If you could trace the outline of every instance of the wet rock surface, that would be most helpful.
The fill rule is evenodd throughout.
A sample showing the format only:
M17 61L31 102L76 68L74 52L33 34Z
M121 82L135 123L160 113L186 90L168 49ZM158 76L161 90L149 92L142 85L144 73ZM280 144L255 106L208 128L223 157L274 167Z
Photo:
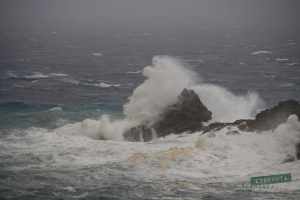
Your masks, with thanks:
M265 131L271 131L277 128L280 124L285 123L288 117L293 114L297 115L300 120L300 108L299 101L291 100L283 101L272 108L264 110L256 115L255 119L241 119L234 122L224 123L217 122L209 124L208 126L203 126L201 122L206 122L212 119L212 112L207 109L200 100L197 94L192 90L184 89L178 97L177 103L171 106L168 106L160 116L157 121L151 124L145 124L133 127L125 132L123 136L126 140L136 142L144 141L145 142L151 141L155 137L163 137L170 134L180 134L185 132L190 133L203 131L203 134L208 133L213 133L227 127L229 131L226 135L238 135L240 131L255 132L259 133ZM300 160L300 142L297 146L297 153L296 157ZM239 131L235 131L230 131L230 127L233 126L237 127Z
M184 89L178 97L177 103L171 106L167 107L156 122L149 126L145 125L141 125L137 127L132 128L123 134L124 138L129 141L148 141L152 139L152 135L151 135L149 130L155 131L157 137L162 137L171 134L181 134L181 133L197 129L198 130L202 130L203 126L201 122L205 122L211 119L212 114L203 104L200 100L197 94L192 90Z
M225 134L226 135L240 135L239 131L230 131Z
M153 125L153 127L158 135L160 137L171 134L171 133L178 134L195 129L203 129L201 122L205 122L212 119L212 114L203 104L200 100L197 94L195 94L193 90L184 89L178 97L178 102L174 105L168 107L162 115L161 119Z
M298 143L297 141L295 148L296 146L296 153L295 157L294 155L287 155L283 162L281 163L293 162L297 160L300 160L300 140Z
M252 132L256 132L271 131L277 128L280 124L285 123L287 119L289 116L294 114L298 116L298 119L300 119L300 108L299 101L291 100L286 100L288 101L283 101L278 103L278 105L266 110L262 111L256 115L255 119L244 119L238 120L232 123L221 123L217 122L213 123L208 126L203 128L203 130L202 128L203 134L208 132L221 130L222 129L228 126L236 126L241 131Z
M203 128L203 134L213 134L215 132L224 128L229 128L235 126L241 131L251 132L255 132L259 133L265 131L272 131L277 128L280 124L285 123L288 117L294 114L300 119L300 108L299 101L291 100L281 102L272 108L264 110L257 114L254 120L238 120L232 123L221 123L217 122L213 123L208 126ZM282 163L293 162L300 159L300 142L298 142L296 146L296 155L287 155ZM225 134L228 135L232 135L241 134L237 131L230 131Z
M287 119L290 115L294 114L298 116L298 120L300 117L300 108L299 101L291 100L286 100L288 101L283 101L278 103L278 105L266 110L262 111L256 115L255 120L249 121L246 124L248 125L242 130L251 132L255 131L260 132L272 130L276 129L280 124L285 123Z
M291 155L287 155L283 162L281 163L294 162L296 160L295 156Z
M126 140L134 142L148 142L152 140L153 138L153 134L156 134L152 131L154 131L152 128L146 125L140 125L136 127L133 127L123 134L123 136Z
M239 130L243 130L243 131L248 127L247 124L248 123L252 121L254 121L249 119L245 120L241 119L242 120L238 120L232 123L224 123L216 122L212 123L209 125L205 127L201 130L199 131L203 131L203 135L204 134L208 132L215 132L220 130L226 127L233 126L237 126Z

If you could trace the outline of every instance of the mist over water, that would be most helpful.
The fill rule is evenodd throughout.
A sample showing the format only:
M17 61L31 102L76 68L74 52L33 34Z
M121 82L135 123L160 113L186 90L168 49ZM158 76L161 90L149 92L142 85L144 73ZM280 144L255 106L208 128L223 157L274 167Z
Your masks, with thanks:
M152 66L144 68L143 75L147 77L147 80L135 89L133 93L129 98L129 102L124 105L124 114L127 119L134 119L142 123L146 123L152 120L157 119L167 106L175 104L178 96L184 88L195 90L201 100L207 108L213 112L212 121L232 122L238 119L252 119L260 110L264 108L264 102L256 92L249 92L244 95L236 95L221 86L203 83L200 75L196 72L187 64L173 57L163 56L155 56L153 60Z
M231 159L222 160L226 163L222 163L226 168L224 173L233 174L246 174L250 173L253 176L266 173L270 174L281 173L280 171L285 167L282 162L286 155L295 155L296 151L295 146L300 141L300 122L296 115L291 115L287 120L287 122L278 126L274 131L268 131L258 134L243 132L237 137L229 137L224 134L230 129L224 129L216 132L217 136L210 139L207 134L201 135L198 139L195 146L205 151L214 152L215 155L223 156ZM284 171L292 170L289 165ZM234 127L231 127L231 130L239 130ZM289 185L288 188L294 188L293 186Z
M124 119L115 121L105 114L99 121L87 119L85 121L57 129L56 132L60 134L79 134L89 136L96 139L115 140L123 140L122 134L132 127L141 124L149 124L156 121L166 108L176 103L179 95L184 88L195 90L203 104L213 113L211 122L232 122L239 119L253 119L260 109L263 109L264 103L257 93L249 92L243 96L238 96L225 89L220 86L202 83L200 76L187 64L173 57L163 56L157 56L153 58L152 65L144 68L143 75L147 77L147 80L136 88L133 93L129 98L129 102L125 104L123 113L125 117Z
M232 122L239 119L253 119L258 112L263 109L265 105L264 101L260 98L258 93L248 91L248 93L244 95L235 95L226 89L219 86L207 84L203 84L193 87L192 87L198 95L201 100L206 107L213 113L211 122Z
M296 155L295 145L300 141L300 121L294 114L273 131L267 131L260 134L240 131L238 135L227 135L232 131L237 131L237 127L229 126L214 132L215 137L199 132L179 135L173 134L147 142L128 142L124 140L123 133L133 127L143 124L150 124L157 120L167 106L175 104L178 96L184 88L194 90L202 102L212 113L212 119L207 124L214 122L232 122L238 119L253 119L260 110L270 108L287 99L300 100L300 37L299 14L300 0L283 1L279 0L223 0L162 0L96 0L82 1L76 0L44 1L34 0L18 1L2 0L0 4L0 178L0 199L198 199L298 199L300 186L299 161L283 163L287 155ZM249 184L250 177L272 175L291 172L293 182L274 184L274 189L258 188L246 188L241 185Z
M150 121L158 118L159 114L161 114L166 107L175 104L177 101L177 97L181 92L185 88L189 88L194 85L198 82L201 82L201 80L197 73L186 67L185 64L178 59L166 56L155 56L152 62L152 66L145 67L143 71L143 75L147 77L147 80L135 89L132 94L129 98L129 102L124 105L124 113L128 119L133 119L146 123Z

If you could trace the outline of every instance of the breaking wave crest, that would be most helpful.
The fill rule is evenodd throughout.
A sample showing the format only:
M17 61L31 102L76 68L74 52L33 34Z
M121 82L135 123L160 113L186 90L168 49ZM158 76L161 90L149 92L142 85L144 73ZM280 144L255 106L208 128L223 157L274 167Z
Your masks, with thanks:
M229 158L231 163L238 163L242 166L239 170L243 171L243 168L251 167L253 169L257 168L256 166L269 170L268 166L270 166L276 163L281 163L287 155L296 155L296 150L295 146L300 142L300 123L296 115L291 115L284 124L279 125L274 131L268 131L258 134L254 134L250 132L240 132L240 134L234 136L226 135L228 128L232 130L236 128L234 127L228 127L215 132L215 137L209 138L208 134L201 135L198 139L195 146L197 148L203 148L203 150L214 151L214 153L221 154Z
M143 84L142 84L135 89L131 97L129 97L129 103L124 106L124 113L128 119L134 119L141 122L147 122L156 118L168 106L173 104L177 102L177 97L181 92L184 88L188 88L194 85L197 81L200 82L200 77L198 76L192 70L186 68L183 63L178 60L174 58L163 56L157 56L153 58L153 62L152 66L145 67L142 74L148 78Z
M241 96L235 95L226 89L219 86L207 84L204 84L193 87L192 88L198 95L203 104L212 112L212 118L211 122L219 121L220 122L232 122L239 119L250 119L254 117L263 107L264 103L257 93L252 92L248 91L246 95Z
M137 125L138 123L132 120L131 121L125 120L127 119L122 120L118 120L111 122L108 115L103 115L100 120L97 120L87 119L82 122L80 122L73 124L69 124L63 127L56 129L55 132L59 135L84 135L95 139L106 140L113 140L122 141L123 139L122 135L124 130L131 128L133 126Z
M152 61L152 65L144 68L143 75L147 77L147 80L135 89L133 93L129 98L129 102L123 107L125 118L122 120L112 122L107 116L103 116L99 121L88 119L79 123L60 128L58 132L62 133L65 131L69 133L86 135L97 139L118 140L122 140L122 134L131 127L143 123L149 123L158 118L166 107L177 102L177 97L184 88L193 89L198 95L205 106L213 112L212 121L232 121L243 118L252 118L264 104L257 93L250 92L243 96L238 96L219 86L213 85L203 84L200 76L190 68L187 64L175 58L166 56L155 56Z

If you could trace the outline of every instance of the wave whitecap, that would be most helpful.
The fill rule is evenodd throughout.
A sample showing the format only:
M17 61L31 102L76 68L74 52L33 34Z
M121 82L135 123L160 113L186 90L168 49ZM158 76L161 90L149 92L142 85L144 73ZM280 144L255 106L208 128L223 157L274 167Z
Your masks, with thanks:
M272 52L270 51L259 51L251 53L252 55L261 54L272 54Z
M184 88L192 89L197 93L201 100L208 109L212 111L213 115L212 121L232 121L243 118L253 118L258 111L263 107L264 103L257 93L249 92L243 96L238 96L219 86L213 85L203 84L200 76L195 72L185 63L175 58L166 56L157 56L153 58L152 65L144 68L143 75L147 77L147 80L136 88L133 93L129 98L129 102L123 106L123 112L126 117L122 120L112 122L108 116L104 116L98 121L88 119L83 122L72 125L68 125L68 133L83 134L99 139L110 139L122 140L122 133L132 127L144 123L150 123L156 120L166 107L177 102L177 97ZM64 132L60 130L59 132Z

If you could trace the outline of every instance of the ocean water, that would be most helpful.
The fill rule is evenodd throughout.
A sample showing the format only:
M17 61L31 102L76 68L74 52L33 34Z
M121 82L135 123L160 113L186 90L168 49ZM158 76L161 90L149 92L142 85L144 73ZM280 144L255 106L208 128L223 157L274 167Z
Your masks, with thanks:
M300 39L297 31L284 31L280 29L271 32L240 26L225 27L221 30L211 27L188 27L176 29L177 24L154 29L144 26L123 27L119 24L101 22L94 24L79 23L73 27L56 26L50 21L45 24L25 24L1 30L0 87L0 199L298 199L300 191L300 161L282 164L286 155L295 154L295 145L300 139L300 123L296 116L290 116L286 123L279 126L276 130L259 134L243 132L239 135L225 135L229 131L237 128L231 127L216 132L216 137L209 138L198 132L193 134L171 135L164 138L157 138L147 143L123 141L122 133L135 125L155 120L165 107L176 102L177 97L184 88L193 89L207 108L213 112L212 121L231 122L238 119L251 119L262 109L269 108L284 100L291 99L300 100ZM250 183L250 177L270 175L292 173L292 182L286 183L274 184L272 188L251 188L244 186Z

